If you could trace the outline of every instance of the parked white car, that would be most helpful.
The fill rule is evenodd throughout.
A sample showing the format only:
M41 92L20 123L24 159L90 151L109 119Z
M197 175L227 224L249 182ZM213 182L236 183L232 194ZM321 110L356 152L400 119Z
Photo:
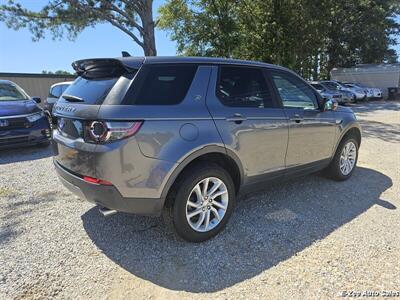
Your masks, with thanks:
M368 87L367 86L360 83L345 83L345 85L352 87L356 87L365 89L367 92L367 97L369 98L373 98L378 99L382 98L382 90L378 88L374 88Z
M44 111L50 116L52 116L52 109L54 105L57 101L58 99L64 92L73 82L74 81L69 81L65 82L61 82L53 84L50 88L48 97L45 100L43 104L44 108Z

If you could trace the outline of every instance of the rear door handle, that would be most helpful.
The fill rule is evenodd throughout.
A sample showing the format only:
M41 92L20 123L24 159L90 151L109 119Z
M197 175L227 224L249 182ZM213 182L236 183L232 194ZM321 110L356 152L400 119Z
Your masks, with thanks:
M304 118L298 114L295 114L289 119L296 122L296 123L300 123L303 119L304 121Z
M236 113L232 116L225 119L229 122L233 122L237 124L241 124L244 121L248 119L242 115L238 113Z

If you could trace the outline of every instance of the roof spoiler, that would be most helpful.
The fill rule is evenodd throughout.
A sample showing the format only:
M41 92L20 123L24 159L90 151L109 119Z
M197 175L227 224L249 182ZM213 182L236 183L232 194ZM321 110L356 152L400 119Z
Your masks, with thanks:
M119 59L109 58L97 58L95 59L85 59L76 61L72 63L72 67L76 72L78 76L86 77L90 78L111 77L119 76L125 73L131 72L136 69L125 65Z

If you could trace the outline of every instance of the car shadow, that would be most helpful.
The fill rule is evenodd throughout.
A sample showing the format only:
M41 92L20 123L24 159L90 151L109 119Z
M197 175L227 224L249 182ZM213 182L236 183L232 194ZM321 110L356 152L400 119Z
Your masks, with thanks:
M249 194L240 197L233 215L225 230L209 241L198 244L188 243L180 240L167 230L160 218L149 218L119 213L108 218L102 217L95 206L82 216L83 225L88 235L97 247L110 259L132 274L168 289L192 292L214 292L251 278L295 255L319 240L323 239L341 226L354 219L374 205L378 205L386 209L397 209L394 205L381 198L381 194L393 185L391 179L378 171L365 168L357 168L349 181L337 182L315 175L307 176L279 184L269 185L262 191Z
M351 109L358 114L362 115L365 114L372 112L383 111L388 110L395 111L399 111L400 109L400 101L394 101L374 100L376 101L362 102L352 105Z
M387 142L400 142L400 126L397 124L392 124L381 122L369 120L359 120L359 124L361 125L363 137L368 138L375 138L380 139Z
M51 146L43 147L45 146L23 146L23 148L12 148L8 149L0 150L0 165L5 164L16 163L14 162L30 161L49 157L53 156L53 151Z

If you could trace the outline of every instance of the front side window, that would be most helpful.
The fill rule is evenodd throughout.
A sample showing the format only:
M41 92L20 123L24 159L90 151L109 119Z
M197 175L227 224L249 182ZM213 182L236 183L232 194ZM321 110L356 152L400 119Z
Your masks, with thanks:
M270 90L267 85L262 69L257 68L230 66L221 66L219 73L219 79L217 85L216 95L218 98L224 105L234 107L253 107L257 108L272 107L274 106Z
M318 108L317 99L316 95L310 87L305 83L299 79L292 75L281 72L272 72L272 78L281 99L282 103L285 108L293 108L314 109Z

